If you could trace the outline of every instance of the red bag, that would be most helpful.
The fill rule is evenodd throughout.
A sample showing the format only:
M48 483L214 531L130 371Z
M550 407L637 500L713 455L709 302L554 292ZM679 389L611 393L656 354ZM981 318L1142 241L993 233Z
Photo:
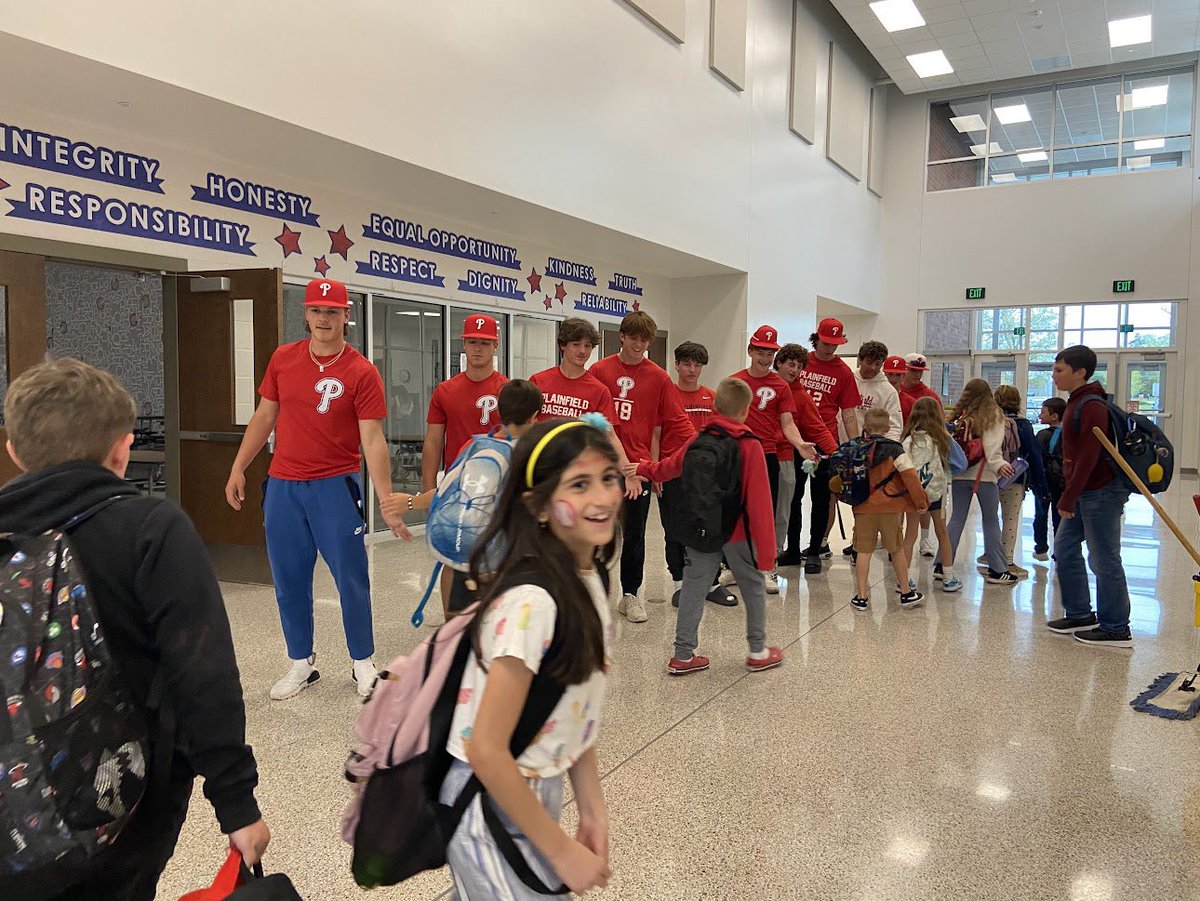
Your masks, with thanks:
M223 901L237 889L242 883L242 858L240 852L235 849L231 848L226 859L210 887L190 892L181 897L179 901Z
M264 877L261 865L255 865L253 875L246 870L240 852L232 848L210 887L187 893L179 901L279 901L302 901L288 877L277 873Z

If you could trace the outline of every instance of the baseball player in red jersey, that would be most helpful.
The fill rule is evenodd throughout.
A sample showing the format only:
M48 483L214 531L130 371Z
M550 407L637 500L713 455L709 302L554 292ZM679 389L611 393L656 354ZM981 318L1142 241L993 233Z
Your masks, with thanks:
M661 429L674 444L690 442L696 432L684 412L677 392L668 374L644 355L657 332L657 324L646 312L631 312L622 319L619 333L620 351L598 361L588 371L611 392L616 415L615 430L631 462L651 461L656 429ZM647 615L640 593L643 580L645 552L645 530L652 492L640 490L636 498L626 500L622 519L623 541L620 564L622 595L617 611L633 623L645 622Z
M438 470L449 470L460 451L474 435L488 432L501 424L498 397L501 389L508 379L495 370L495 359L499 341L497 320L488 314L476 313L465 317L462 336L467 369L436 386L431 397L427 417L427 428L422 453L422 493L436 488ZM448 606L454 571L447 567L442 572L440 587L444 613L448 613Z
M244 433L225 491L229 505L239 511L245 498L245 471L274 430L277 441L265 489L264 513L267 547L291 668L271 689L271 698L281 701L298 693L319 679L313 647L313 571L318 551L330 567L339 592L352 671L360 696L368 696L376 678L369 579L365 541L365 508L359 470L365 457L370 478L380 499L391 495L389 454L380 422L387 416L382 381L376 368L344 340L350 315L347 287L329 278L309 282L305 296L305 323L311 337L281 346L273 354L259 390L261 400ZM396 535L411 538L398 514L383 517Z

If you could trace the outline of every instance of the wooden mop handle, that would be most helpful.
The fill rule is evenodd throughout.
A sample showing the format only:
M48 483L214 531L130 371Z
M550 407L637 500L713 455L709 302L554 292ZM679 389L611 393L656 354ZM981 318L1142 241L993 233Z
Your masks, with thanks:
M1123 458L1104 432L1099 427L1093 427L1093 433L1139 491L1147 499L1158 514L1167 525L1197 564L1200 565L1200 553L1193 545L1150 492L1143 482Z

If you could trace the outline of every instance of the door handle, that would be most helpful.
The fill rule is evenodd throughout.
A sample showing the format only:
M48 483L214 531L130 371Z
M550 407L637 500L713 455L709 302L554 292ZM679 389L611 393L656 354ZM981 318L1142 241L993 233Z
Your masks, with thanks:
M245 434L240 432L196 431L180 431L179 436L180 440L202 441L214 443L240 444Z

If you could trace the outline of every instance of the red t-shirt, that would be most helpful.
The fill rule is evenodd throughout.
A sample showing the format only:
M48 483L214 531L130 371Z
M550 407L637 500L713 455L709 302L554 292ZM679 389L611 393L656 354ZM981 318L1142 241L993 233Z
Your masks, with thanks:
M611 424L615 419L612 397L607 388L586 371L579 377L572 379L565 376L558 365L531 375L529 380L539 388L544 396L539 419L559 417L578 417L589 412L600 412Z
M838 357L824 363L814 354L810 354L806 366L797 376L796 381L807 390L815 403L827 428L834 437L838 435L838 423L840 411L857 407L861 400L854 374L847 364Z
M261 397L280 404L276 428L276 446L269 470L273 478L302 481L321 479L358 472L361 466L359 421L380 420L387 416L382 380L377 368L352 347L346 346L341 357L322 372L309 356L309 338L298 341L280 346L273 354L259 389Z
M426 423L445 425L445 441L443 457L444 468L448 470L458 454L473 435L485 433L501 423L498 411L498 394L509 379L496 371L481 381L472 381L465 372L436 385L431 398Z
M780 418L783 413L795 414L796 408L790 385L777 373L773 371L761 378L752 377L747 368L730 376L743 380L750 386L753 396L746 424L754 434L763 441L765 451L769 454L776 454L776 448L783 439Z
M912 388L897 387L902 411L902 418L906 422L916 401L922 397L931 397L936 400L941 409L942 403L940 395L923 382Z
M795 418L798 429L803 439L814 444L825 454L830 454L838 448L838 441L829 431L820 415L818 408L806 389L797 379L791 383L792 394L797 408Z
M691 440L696 431L684 412L674 385L667 373L652 361L645 359L634 365L629 365L614 354L600 360L589 369L590 374L604 384L612 396L616 418L614 423L615 431L630 461L649 460L654 429L662 426L662 441L677 445Z
M712 390L701 385L694 392L683 391L676 385L675 390L685 414L690 421L695 432L698 433L715 413L714 401L715 396ZM660 443L660 460L673 454L681 447L690 442L690 438L684 438L677 430L664 431Z

